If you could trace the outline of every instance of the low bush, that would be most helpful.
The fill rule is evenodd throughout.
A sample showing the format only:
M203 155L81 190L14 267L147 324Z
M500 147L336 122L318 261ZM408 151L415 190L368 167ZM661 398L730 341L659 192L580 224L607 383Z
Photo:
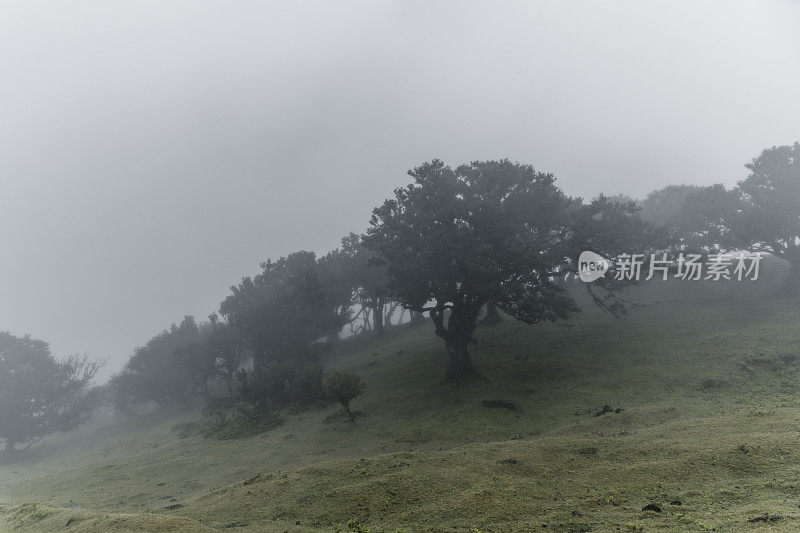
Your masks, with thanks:
M338 371L328 377L325 387L326 395L330 401L339 403L351 420L355 417L350 408L350 401L363 394L364 386L361 377L354 373L340 372Z
M267 365L261 366L248 373L243 372L239 375L240 380L239 393L242 399L252 405L258 410L265 412L272 408L295 406L304 407L323 404L326 398L322 378L322 368L312 365L300 365L289 363L272 363Z
M263 411L247 406L238 406L230 410L215 410L202 425L201 434L206 437L214 437L222 440L246 437L267 431L279 426L285 421L273 411Z

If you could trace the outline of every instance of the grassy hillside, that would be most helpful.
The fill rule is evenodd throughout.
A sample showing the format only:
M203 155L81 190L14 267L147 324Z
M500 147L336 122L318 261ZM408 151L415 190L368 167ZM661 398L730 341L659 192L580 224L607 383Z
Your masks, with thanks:
M800 306L779 296L782 265L769 261L759 282L650 282L630 291L630 315L619 320L602 313L583 297L584 312L567 322L526 326L512 320L480 329L473 353L480 376L459 385L443 384L444 350L428 322L391 331L384 338L347 341L325 360L326 370L345 369L361 373L369 390L352 405L367 414L354 424L331 416L337 408L286 415L286 424L251 438L224 441L183 434L174 426L199 419L198 412L156 413L87 434L65 444L44 446L30 457L0 465L0 516L6 529L84 531L232 530L237 531L583 531L672 529L681 530L796 530L800 525L800 350L797 343ZM483 401L511 402L516 409L486 407Z

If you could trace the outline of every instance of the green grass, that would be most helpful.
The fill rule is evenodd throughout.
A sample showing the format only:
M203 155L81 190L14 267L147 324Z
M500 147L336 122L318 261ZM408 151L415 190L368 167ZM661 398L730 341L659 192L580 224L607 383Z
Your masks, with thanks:
M581 295L584 312L567 322L526 326L511 320L478 330L479 344L472 350L479 376L461 385L443 383L444 349L429 323L390 331L384 339L358 339L344 343L325 360L326 370L352 370L363 376L367 391L352 407L367 414L354 423L333 415L337 408L284 415L285 423L258 435L232 440L211 439L171 428L199 420L197 412L157 413L94 432L68 444L46 446L27 459L0 466L0 498L6 529L85 531L231 529L235 531L453 531L720 530L797 529L800 525L800 351L797 344L800 305L778 296L782 265L767 261L760 282L725 283L651 282L631 290L630 299L637 304L626 318L615 319L598 311ZM484 407L484 399L514 403L516 410ZM662 512L641 510L654 502ZM613 412L595 416L607 404Z

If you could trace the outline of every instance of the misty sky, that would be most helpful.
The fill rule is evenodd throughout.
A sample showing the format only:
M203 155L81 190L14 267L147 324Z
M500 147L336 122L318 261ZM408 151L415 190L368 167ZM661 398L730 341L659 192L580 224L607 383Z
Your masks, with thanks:
M434 156L454 164L469 160L508 157L554 173L567 193L583 196L622 192L638 197L667 183L732 184L746 175L742 165L766 147L800 140L800 1L646 2L394 2L110 1L21 1L0 3L0 330L44 338L58 355L79 351L110 358L109 371L119 369L133 348L185 314L209 315L241 276L257 272L260 261L301 249L328 251L349 231L363 232L372 208L408 181L407 169Z

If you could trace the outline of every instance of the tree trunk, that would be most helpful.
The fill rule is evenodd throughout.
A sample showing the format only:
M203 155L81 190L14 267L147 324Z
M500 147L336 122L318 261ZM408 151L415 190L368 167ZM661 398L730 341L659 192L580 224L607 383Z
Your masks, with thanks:
M372 310L368 307L364 307L363 320L363 330L366 331L370 331L372 328L370 317L371 311Z
M392 318L398 305L396 302L392 302L389 307L385 314L384 323L384 327L393 327Z
M353 421L354 417L351 411L349 404L349 402L342 402L342 405L346 413L351 421Z
M383 335L385 331L384 322L384 302L382 298L379 298L373 310L374 320L374 327L377 335Z
M471 358L468 351L469 339L458 339L453 342L448 344L448 363L445 376L446 381L457 381L463 378L474 374L474 369L472 365Z
M479 309L466 308L453 309L448 313L444 306L439 306L430 312L431 318L435 325L436 334L444 340L448 355L448 363L445 375L445 381L457 381L462 378L475 374L468 349L469 344L473 341L472 334L476 326L477 316ZM445 327L445 315L448 315L447 327Z

